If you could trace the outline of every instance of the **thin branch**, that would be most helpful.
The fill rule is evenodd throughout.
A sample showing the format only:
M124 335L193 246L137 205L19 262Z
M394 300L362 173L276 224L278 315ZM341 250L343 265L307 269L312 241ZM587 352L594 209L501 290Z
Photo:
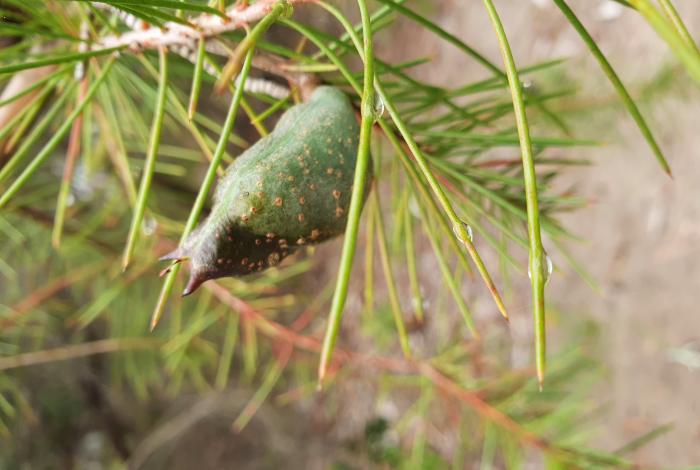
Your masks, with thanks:
M110 339L59 347L57 348L21 354L13 356L0 358L0 371L12 369L26 366L43 364L100 354L110 353L119 351L141 349L152 349L162 344L162 340L151 338L119 338L117 339Z
M479 392L468 390L440 372L430 362L403 358L394 358L361 353L335 348L332 358L333 367L329 367L329 372L336 371L342 364L352 364L356 366L370 365L382 370L398 374L418 374L426 378L444 393L464 403L484 418L516 435L523 443L547 453L570 458L571 454L531 432L510 417L487 402L481 397ZM323 346L319 339L299 333L297 328L289 328L270 319L246 302L230 293L230 291L213 280L203 286L221 302L240 314L242 318L252 322L256 329L262 334L272 339L282 341L299 349L319 354Z
M4 329L11 326L22 316L27 312L33 309L62 290L70 286L79 282L105 268L111 261L110 259L108 262L102 261L82 267L72 272L60 277L41 287L33 289L30 294L12 307L12 313L0 321L0 328Z
M210 14L203 14L188 20L189 25L172 22L166 22L162 27L153 27L131 31L121 35L113 35L105 37L96 43L93 49L97 50L118 47L128 47L133 50L154 49L161 47L186 46L196 51L197 43L201 37L207 38L219 36L223 33L230 32L262 19L278 4L281 0L261 0L243 9L233 5L226 10L225 18ZM294 5L312 2L314 0L286 0L287 4Z

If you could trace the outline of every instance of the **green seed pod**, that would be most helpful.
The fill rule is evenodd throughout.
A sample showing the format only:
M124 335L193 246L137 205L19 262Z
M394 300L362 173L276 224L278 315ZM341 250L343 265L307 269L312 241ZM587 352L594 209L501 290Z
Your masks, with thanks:
M358 148L359 128L354 111L347 96L336 88L323 86L316 89L308 101L290 108L280 119L274 131L260 140L234 161L218 184L211 214L192 233L178 249L161 259L189 260L191 264L190 279L182 295L189 295L207 280L229 276L236 277L256 272L277 264L301 245L319 243L343 233L346 225Z

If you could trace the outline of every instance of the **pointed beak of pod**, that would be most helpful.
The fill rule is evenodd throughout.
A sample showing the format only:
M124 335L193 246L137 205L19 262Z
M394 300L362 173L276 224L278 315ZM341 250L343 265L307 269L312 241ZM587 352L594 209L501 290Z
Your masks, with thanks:
M198 289L200 285L204 282L209 279L206 275L192 268L190 275L187 285L182 293L182 297L188 296Z
M182 294L183 297L190 295L204 282L209 278L203 273L192 266L188 282ZM169 273L176 264L189 259L189 257L185 254L183 249L180 247L158 259L161 261L166 261L170 260L174 262L160 273L161 277Z
M164 261L171 260L181 261L186 259L188 258L181 247L178 247L178 248L171 252L159 258L160 261Z

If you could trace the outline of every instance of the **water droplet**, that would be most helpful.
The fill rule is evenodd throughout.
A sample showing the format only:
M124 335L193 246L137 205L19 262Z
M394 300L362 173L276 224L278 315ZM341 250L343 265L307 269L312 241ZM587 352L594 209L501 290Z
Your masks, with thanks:
M543 252L545 260L545 286L549 283L552 275L554 266L553 267L553 262L550 256L545 252ZM530 266L528 263L528 277L532 280L532 275Z
M622 5L610 0L606 0L598 6L597 11L597 15L599 19L606 22L610 22L617 19L624 13L624 9L623 5Z
M423 309L426 311L431 309L432 305L430 300L424 297L423 302Z
M71 207L75 205L76 201L76 197L75 196L72 192L68 194L66 198L66 205L67 207Z
M420 297L412 297L411 300L411 304L413 309L416 310L421 307L423 307L423 303Z
M385 104L383 100L380 96L376 96L375 100L373 113L374 115L375 120L377 120L383 117L385 113L386 109Z
M142 227L142 231L145 236L150 236L154 234L158 224L155 218L151 217L146 217L143 221Z
M521 83L523 91L531 95L536 95L539 93L539 89L537 85L534 81L530 80L523 80Z
M421 217L420 208L417 201L413 195L411 195L408 202L408 207L410 211L410 212L414 217L419 218Z
M473 242L474 239L472 227L466 223L467 222L462 221L462 225L466 232L469 242ZM466 243L466 241L461 234L460 228L457 224L453 226L453 231L458 240L463 243Z

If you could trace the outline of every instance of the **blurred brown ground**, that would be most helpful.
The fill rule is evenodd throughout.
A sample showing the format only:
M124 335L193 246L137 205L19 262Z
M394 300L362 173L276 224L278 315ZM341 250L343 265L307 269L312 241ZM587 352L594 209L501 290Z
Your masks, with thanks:
M643 111L673 167L673 181L661 171L633 122L621 107L594 120L571 121L579 136L608 141L604 147L565 150L570 158L590 158L593 166L573 169L564 177L591 205L562 218L568 228L589 241L569 246L603 290L597 295L560 259L554 258L557 269L548 288L549 303L564 316L577 319L594 318L603 330L601 357L607 368L606 382L599 387L597 400L608 405L600 418L599 446L611 450L655 427L673 422L673 430L632 455L639 463L654 466L690 465L700 463L700 370L669 360L672 351L700 338L700 196L700 92L681 71L670 88L643 105ZM613 96L613 91L582 42L551 1L497 1L518 65L529 65L554 58L569 57L568 73L580 75L577 83L588 96ZM602 0L574 0L570 3L630 88L643 84L674 60L671 54L646 23L629 10L616 16ZM483 77L486 72L456 50L406 21L399 22L399 34L412 39L388 42L384 35L378 45L380 57L402 60L428 55L435 60L417 71L419 76L436 84L455 85ZM490 59L501 64L496 41L481 0L442 0L423 4L434 20L486 55ZM510 304L515 305L514 338L531 342L526 279L519 279ZM700 37L700 9L693 0L680 0L675 3L695 38ZM551 328L551 343L558 344L559 328Z

